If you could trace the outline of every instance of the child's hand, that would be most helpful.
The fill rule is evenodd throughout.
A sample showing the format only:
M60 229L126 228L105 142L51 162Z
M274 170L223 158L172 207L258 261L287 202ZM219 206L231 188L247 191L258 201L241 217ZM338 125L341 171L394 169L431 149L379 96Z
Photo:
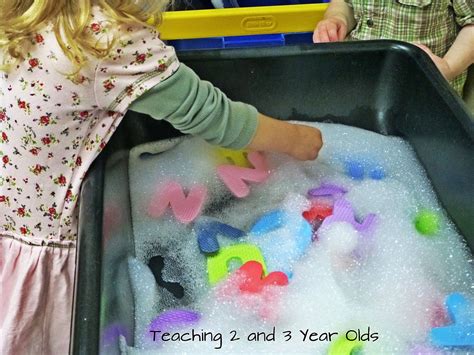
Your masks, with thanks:
M341 41L346 37L347 31L347 25L345 20L336 16L334 16L323 20L318 23L316 28L313 34L313 42L316 43L332 42Z
M274 119L260 114L257 131L253 139L247 147L253 150L270 151L284 153L289 155L299 160L315 160L323 144L321 133L318 129L303 125L290 123Z
M422 44L417 43L413 43L427 53L438 69L444 77L448 80L452 80L456 75L453 75L452 70L447 60L438 56L437 56L426 46Z
M292 147L288 153L291 156L299 160L312 160L316 159L323 144L322 137L320 130L315 128L303 125L295 124L294 126L296 133L293 139L292 143Z

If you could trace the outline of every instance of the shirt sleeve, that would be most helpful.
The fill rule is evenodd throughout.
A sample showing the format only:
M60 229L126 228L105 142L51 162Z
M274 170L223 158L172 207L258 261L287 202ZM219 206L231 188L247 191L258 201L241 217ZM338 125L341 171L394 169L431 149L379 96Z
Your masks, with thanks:
M474 24L474 0L453 0L453 7L457 24L462 27L468 25Z
M138 98L130 105L130 110L147 114L156 119L164 119L171 123L174 127L182 132L199 136L212 144L235 149L241 149L248 145L256 133L258 121L258 112L253 106L228 99L224 93L210 83L202 80L189 68L182 63L177 72Z
M157 33L153 28L142 26L133 26L124 24L117 26L114 30L115 43L109 55L98 62L96 67L94 89L96 101L100 109L115 112L125 113L131 102L148 90L169 77L178 69L179 64L173 47L166 46L159 38Z

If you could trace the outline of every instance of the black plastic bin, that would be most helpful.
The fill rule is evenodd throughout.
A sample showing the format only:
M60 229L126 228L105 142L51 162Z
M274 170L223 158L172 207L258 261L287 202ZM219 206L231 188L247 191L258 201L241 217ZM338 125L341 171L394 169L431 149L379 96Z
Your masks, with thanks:
M426 54L414 46L394 41L365 42L271 48L227 50L181 53L180 60L193 68L203 79L209 80L224 91L230 98L254 104L261 112L284 120L329 121L358 127L389 135L401 136L411 144L425 169L441 202L472 250L474 250L474 121L464 104L441 76ZM120 287L121 298L114 306L115 317L133 330L134 314L130 288L124 266L129 255L133 256L133 240L131 230L121 230L121 240L114 240L112 257L109 244L103 249L102 231L104 176L108 174L122 174L126 179L128 151L135 145L178 135L167 123L131 113L123 122L106 149L94 164L82 188L80 215L80 236L73 332L73 354L99 354L100 314L104 317L106 310L100 308L102 277L112 278ZM122 221L127 218L127 187L114 186L124 197ZM104 271L101 267L104 258L111 258L114 267Z

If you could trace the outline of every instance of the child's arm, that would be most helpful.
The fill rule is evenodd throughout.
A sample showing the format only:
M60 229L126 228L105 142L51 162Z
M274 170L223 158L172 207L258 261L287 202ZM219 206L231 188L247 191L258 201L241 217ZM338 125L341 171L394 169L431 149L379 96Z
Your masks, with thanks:
M146 93L137 98L128 109L147 114L157 119L162 119L166 120L179 130L185 133L199 136L213 144L238 149L246 147L255 150L274 151L288 154L298 159L303 160L315 159L322 145L321 134L319 130L307 126L294 124L270 118L259 113L252 106L239 102L231 101L218 89L208 82L200 80L196 74L189 68L182 64L179 69L169 78L153 87Z
M212 144L235 149L248 148L256 150L274 151L288 154L300 160L315 159L322 145L321 134L318 129L302 125L298 125L269 118L258 113L254 107L245 103L232 101L210 83L202 80L189 68L178 62L173 48L165 45L159 38L158 34L153 28L139 25L124 24L112 27L114 35L120 39L107 57L99 60L95 66L94 89L95 100L98 108L107 112L111 120L124 115L128 109L147 114L157 119L165 119L183 133L199 136Z
M421 48L429 55L442 74L447 80L451 80L466 70L470 65L474 64L474 25L467 25L460 31L453 44L443 58L434 55L430 49L423 45L417 45Z
M341 41L344 40L347 34L355 27L356 23L352 8L343 0L333 0L326 11L323 20L318 23L313 35L313 42L315 43Z

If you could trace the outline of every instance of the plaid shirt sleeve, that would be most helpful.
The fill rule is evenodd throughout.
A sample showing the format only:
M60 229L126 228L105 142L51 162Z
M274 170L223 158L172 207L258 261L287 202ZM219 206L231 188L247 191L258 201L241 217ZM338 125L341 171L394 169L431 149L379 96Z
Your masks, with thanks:
M467 25L474 24L474 0L454 0L453 5L456 21L458 25L462 27Z

